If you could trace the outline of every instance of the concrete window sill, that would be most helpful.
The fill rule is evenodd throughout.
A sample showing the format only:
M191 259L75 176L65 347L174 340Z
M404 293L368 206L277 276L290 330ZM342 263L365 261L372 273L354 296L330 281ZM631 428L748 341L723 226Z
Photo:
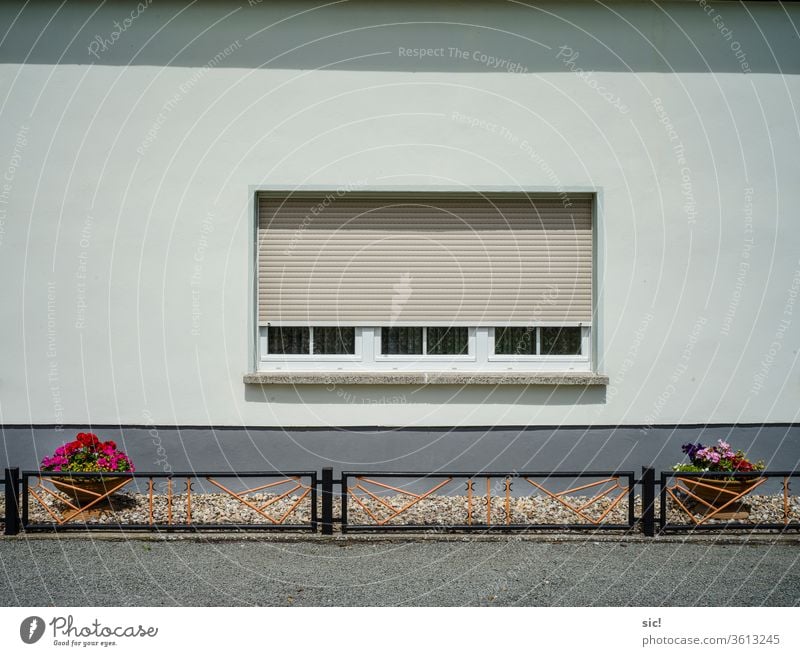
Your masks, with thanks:
M594 373L574 372L559 373L555 372L258 372L245 374L243 383L257 385L273 384L284 385L410 385L427 385L431 384L450 385L539 385L604 386L609 384L608 376Z

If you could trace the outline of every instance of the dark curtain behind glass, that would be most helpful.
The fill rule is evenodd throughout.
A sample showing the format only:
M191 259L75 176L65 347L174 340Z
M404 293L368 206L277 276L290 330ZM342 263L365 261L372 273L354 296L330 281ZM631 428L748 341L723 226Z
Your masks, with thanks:
M423 348L422 328L411 327L405 328L381 328L381 353L384 355L395 355L422 354Z
M536 355L536 328L520 327L495 327L495 354L502 355Z
M429 327L427 330L427 353L431 355L466 355L468 352L468 328L464 327Z
M269 354L306 355L310 353L309 329L306 327L268 327L268 343L267 348Z
M541 355L580 355L581 351L581 327L542 327L540 329Z
M335 355L355 354L355 328L325 327L314 327L313 334L314 349L314 354Z

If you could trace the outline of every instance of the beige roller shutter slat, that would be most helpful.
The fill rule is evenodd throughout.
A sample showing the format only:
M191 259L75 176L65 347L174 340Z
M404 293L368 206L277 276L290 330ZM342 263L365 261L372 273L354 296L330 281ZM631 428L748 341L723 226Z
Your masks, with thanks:
M303 194L286 198L261 195L258 200L258 324L297 324L380 325L426 321L478 326L536 322L591 322L592 299L592 197L575 195L567 208L560 197L497 196L435 196Z

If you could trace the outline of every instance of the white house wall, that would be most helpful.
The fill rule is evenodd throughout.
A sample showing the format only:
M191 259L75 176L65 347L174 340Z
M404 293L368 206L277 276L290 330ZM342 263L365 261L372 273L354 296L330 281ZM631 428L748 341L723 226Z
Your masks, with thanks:
M113 23L131 15L132 2L64 6L40 2L24 9L3 2L2 25L16 20L0 49L0 280L0 423L88 423L313 426L342 425L404 425L637 424L796 421L798 415L800 326L800 130L798 123L800 54L797 4L721 3L712 5L741 47L737 49L698 3L558 3L534 8L512 3L349 3L292 16L315 6L301 3L204 3L179 13L184 5L152 4L109 46ZM611 377L608 388L244 386L241 376L252 368L251 298L252 196L254 187L436 187L598 190L598 371ZM446 48L423 59L399 55L400 48ZM97 35L108 50L88 53Z

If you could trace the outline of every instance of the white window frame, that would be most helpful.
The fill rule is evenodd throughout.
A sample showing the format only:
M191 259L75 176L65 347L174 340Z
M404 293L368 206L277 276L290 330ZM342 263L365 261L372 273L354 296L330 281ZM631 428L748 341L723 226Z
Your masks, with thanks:
M309 354L269 354L268 347L267 331L269 327L280 328L280 325L259 327L259 351L261 363L281 363L306 362L329 363L333 364L339 362L359 362L363 360L362 349L362 329L354 326L355 337L354 354L350 355L344 354L313 354L313 334L314 326L295 326L309 329ZM275 369L283 369L279 365ZM328 325L320 327L332 327Z
M320 371L385 372L398 371L421 372L465 371L484 372L576 372L587 373L592 371L592 326L585 324L558 323L540 323L524 326L529 328L548 327L581 327L581 355L495 355L494 327L478 326L469 327L468 355L381 355L381 326L355 326L355 355L298 355L267 354L267 327L259 327L259 371ZM313 349L313 326L309 326L310 349ZM408 327L429 327L416 324Z
M475 361L475 327L468 327L468 349L467 354L461 355L430 355L426 353L427 349L427 328L436 326L425 325L408 326L406 327L423 328L423 354L410 354L406 355L400 354L386 355L382 354L382 332L384 328L390 328L389 326L377 327L374 332L374 350L376 362L393 362L414 361L447 363L453 361L458 362L471 361ZM454 327L463 327L461 326L451 326Z
M590 359L591 333L590 327L583 324L555 323L539 323L525 328L536 328L536 355L511 355L495 353L495 327L490 327L489 331L488 356L488 361L505 362L514 362L522 360L532 362L551 362L555 361L564 362L582 362ZM538 329L547 327L577 327L581 328L581 355L541 355L540 333Z

